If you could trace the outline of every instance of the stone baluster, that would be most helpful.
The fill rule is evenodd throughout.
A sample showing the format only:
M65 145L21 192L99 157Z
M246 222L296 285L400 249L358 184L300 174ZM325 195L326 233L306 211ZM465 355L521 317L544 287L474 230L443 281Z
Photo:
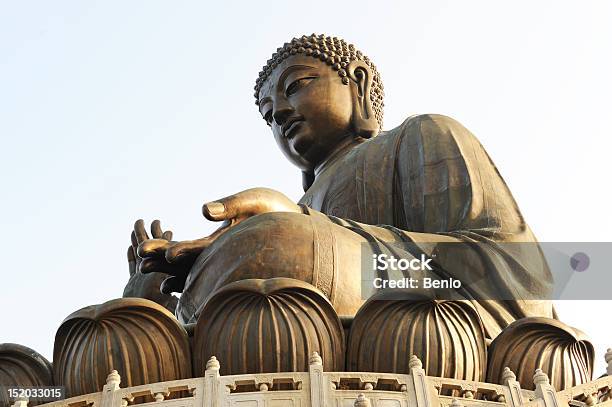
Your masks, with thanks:
M354 403L354 407L371 407L371 404L369 399L365 397L366 396L362 393L358 395Z
M502 374L502 383L509 388L510 398L510 407L519 407L524 403L521 389L520 384L516 379L516 375L509 367L505 367Z
M317 352L314 352L309 359L309 371L310 385L311 407L327 407L326 398L326 394L324 382L322 359Z
M473 399L475 395L474 396L474 391L468 389L468 390L463 391L462 396L464 398L469 399Z
M550 384L550 381L546 373L545 373L540 369L536 369L533 379L533 381L536 387L535 392L536 397L542 399L544 403L545 407L560 407L558 401L556 397L556 391L554 387Z
M115 403L115 394L120 388L121 377L116 370L112 370L108 376L107 375L106 383L103 387L101 398L101 407L114 407L120 404L123 405L127 405L127 401L119 403Z
M220 364L215 356L211 356L206 365L204 377L204 384L203 395L196 394L197 397L202 399L204 407L214 407L223 405L224 391L221 391L219 377Z
M425 372L422 366L422 363L416 355L412 355L409 360L409 367L416 398L417 407L433 407L433 405L430 394L430 389L427 380Z

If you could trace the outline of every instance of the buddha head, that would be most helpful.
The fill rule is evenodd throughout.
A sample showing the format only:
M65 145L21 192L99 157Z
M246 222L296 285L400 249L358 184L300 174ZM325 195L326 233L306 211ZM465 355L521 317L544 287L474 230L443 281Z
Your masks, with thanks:
M375 65L351 44L337 38L314 34L297 38L277 49L260 73L255 85L255 96L261 115L271 128L276 142L286 157L303 171L305 190L312 181L314 169L328 158L338 147L356 139L368 139L378 134L381 129L383 114L383 87Z

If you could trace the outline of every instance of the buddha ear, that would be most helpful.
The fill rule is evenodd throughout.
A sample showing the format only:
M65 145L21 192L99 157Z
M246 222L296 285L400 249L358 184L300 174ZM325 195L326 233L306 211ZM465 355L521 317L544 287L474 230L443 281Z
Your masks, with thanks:
M371 68L364 62L359 60L355 60L346 67L347 74L351 81L351 87L353 91L353 124L357 135L366 138L371 138L379 133L380 129L373 110L370 94L373 79Z

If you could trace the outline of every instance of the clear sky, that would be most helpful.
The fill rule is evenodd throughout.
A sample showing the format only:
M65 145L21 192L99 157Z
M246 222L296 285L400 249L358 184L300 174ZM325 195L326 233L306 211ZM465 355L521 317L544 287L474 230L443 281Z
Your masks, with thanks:
M55 331L65 316L82 307L121 296L128 274L125 254L134 220L143 217L147 223L158 217L180 240L201 237L216 227L201 216L202 203L254 186L265 186L280 190L297 201L301 194L301 175L282 157L254 104L252 87L261 67L277 47L294 36L315 32L340 36L355 44L377 64L386 88L386 128L394 127L414 113L442 113L458 119L480 139L509 185L525 217L541 241L610 241L611 218L610 147L610 115L612 88L612 3L605 1L350 1L266 2L108 1L10 1L0 2L0 208L3 254L0 305L0 342L19 342L51 358ZM591 335L597 349L596 373L602 373L605 348L612 345L608 322L609 302L577 301L557 305L561 319Z

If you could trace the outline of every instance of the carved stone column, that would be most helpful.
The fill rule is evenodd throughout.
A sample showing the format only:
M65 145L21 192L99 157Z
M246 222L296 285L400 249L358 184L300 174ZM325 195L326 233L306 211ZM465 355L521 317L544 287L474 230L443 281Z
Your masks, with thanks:
M204 387L204 393L206 396L203 401L203 407L215 407L221 404L222 400L218 399L223 396L222 392L219 392L219 376L220 364L214 355L207 362L204 376L205 380Z
M115 392L121 388L119 386L121 381L121 377L115 369L107 376L106 383L104 386L102 391L101 402L101 407L115 407Z
M310 389L311 401L311 407L327 407L325 389L323 373L323 364L322 359L317 352L313 352L309 360Z
M535 385L535 393L536 397L542 399L544 403L545 407L559 407L559 405L556 396L556 392L555 388L551 385L548 376L541 369L537 369L533 377L533 381Z

